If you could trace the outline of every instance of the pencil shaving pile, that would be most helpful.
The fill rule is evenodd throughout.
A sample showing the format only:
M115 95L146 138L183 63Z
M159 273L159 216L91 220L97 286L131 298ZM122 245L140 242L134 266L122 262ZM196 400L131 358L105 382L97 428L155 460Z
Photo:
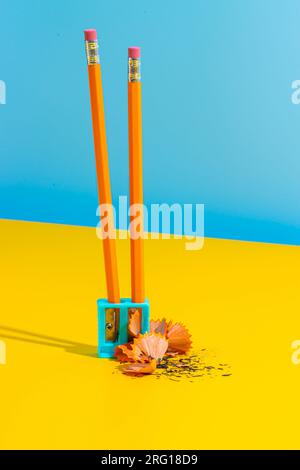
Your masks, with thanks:
M164 357L175 356L179 354L185 354L191 349L191 336L185 326L179 323L168 322L164 319L150 322L150 332L143 335L139 333L140 329L140 314L137 310L130 319L128 328L132 341L123 345L117 346L115 350L115 356L122 364L121 369L124 374L137 377L151 374L155 371L157 366Z

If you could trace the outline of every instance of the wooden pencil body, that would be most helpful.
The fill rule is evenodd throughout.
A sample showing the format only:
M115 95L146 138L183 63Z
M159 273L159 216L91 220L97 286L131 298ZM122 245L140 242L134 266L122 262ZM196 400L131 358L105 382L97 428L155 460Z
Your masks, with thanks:
M112 204L108 158L105 124L104 107L102 87L100 64L88 65L88 71L90 91L92 117L96 165L98 186L99 202L102 205L109 205L112 209ZM117 263L115 238L109 236L103 238L103 247L108 301L114 303L120 303L120 298L119 285ZM108 227L114 228L113 212L107 211L110 212L104 215L109 219Z
M144 262L143 239L143 189L142 166L142 114L141 91L141 82L137 82L128 82L128 119L129 141L129 163L130 185L130 201L131 209L135 208L134 213L131 217L131 228L134 227L136 233L137 226L132 223L135 218L140 219L139 233L131 234L131 280L132 302L144 302L145 298L144 277Z

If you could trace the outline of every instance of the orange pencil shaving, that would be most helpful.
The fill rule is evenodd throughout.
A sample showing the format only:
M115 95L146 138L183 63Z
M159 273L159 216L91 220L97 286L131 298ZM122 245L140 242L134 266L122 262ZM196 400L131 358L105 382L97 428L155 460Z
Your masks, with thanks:
M97 36L96 30L89 29L84 31L88 66L88 71L92 119L96 165L98 186L99 202L102 205L108 205L112 208L109 167L105 125L104 106L100 65ZM120 303L119 285L116 254L115 239L104 233L103 242L104 258L108 301L114 303ZM114 230L114 223L112 211L107 211L106 214L101 214L101 221L105 215L107 226Z
M131 209L136 208L131 215L130 219L131 235L131 281L132 301L136 303L145 301L144 277L143 233L143 210L142 212L143 198L142 165L142 116L140 54L140 48L136 47L132 47L128 49L128 120L129 142L129 163L130 185L130 203ZM137 228L137 224L133 224L134 219L142 221Z

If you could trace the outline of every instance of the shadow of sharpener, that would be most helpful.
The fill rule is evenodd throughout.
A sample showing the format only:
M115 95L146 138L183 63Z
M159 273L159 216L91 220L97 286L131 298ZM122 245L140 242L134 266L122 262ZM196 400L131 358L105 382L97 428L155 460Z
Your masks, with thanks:
M141 333L143 334L150 330L150 313L148 300L142 303L134 303L129 299L125 298L119 303L111 303L104 299L100 299L97 301L98 309L98 356L102 358L110 358L114 357L114 351L117 346L128 342L130 338L128 331L128 322L130 317L137 309L141 314Z

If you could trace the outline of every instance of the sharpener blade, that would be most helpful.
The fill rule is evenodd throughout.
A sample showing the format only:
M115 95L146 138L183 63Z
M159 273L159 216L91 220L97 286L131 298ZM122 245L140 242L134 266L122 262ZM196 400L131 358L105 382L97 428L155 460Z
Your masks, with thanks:
M106 342L116 342L118 338L119 326L119 313L118 309L111 308L107 308L105 314L105 338Z

